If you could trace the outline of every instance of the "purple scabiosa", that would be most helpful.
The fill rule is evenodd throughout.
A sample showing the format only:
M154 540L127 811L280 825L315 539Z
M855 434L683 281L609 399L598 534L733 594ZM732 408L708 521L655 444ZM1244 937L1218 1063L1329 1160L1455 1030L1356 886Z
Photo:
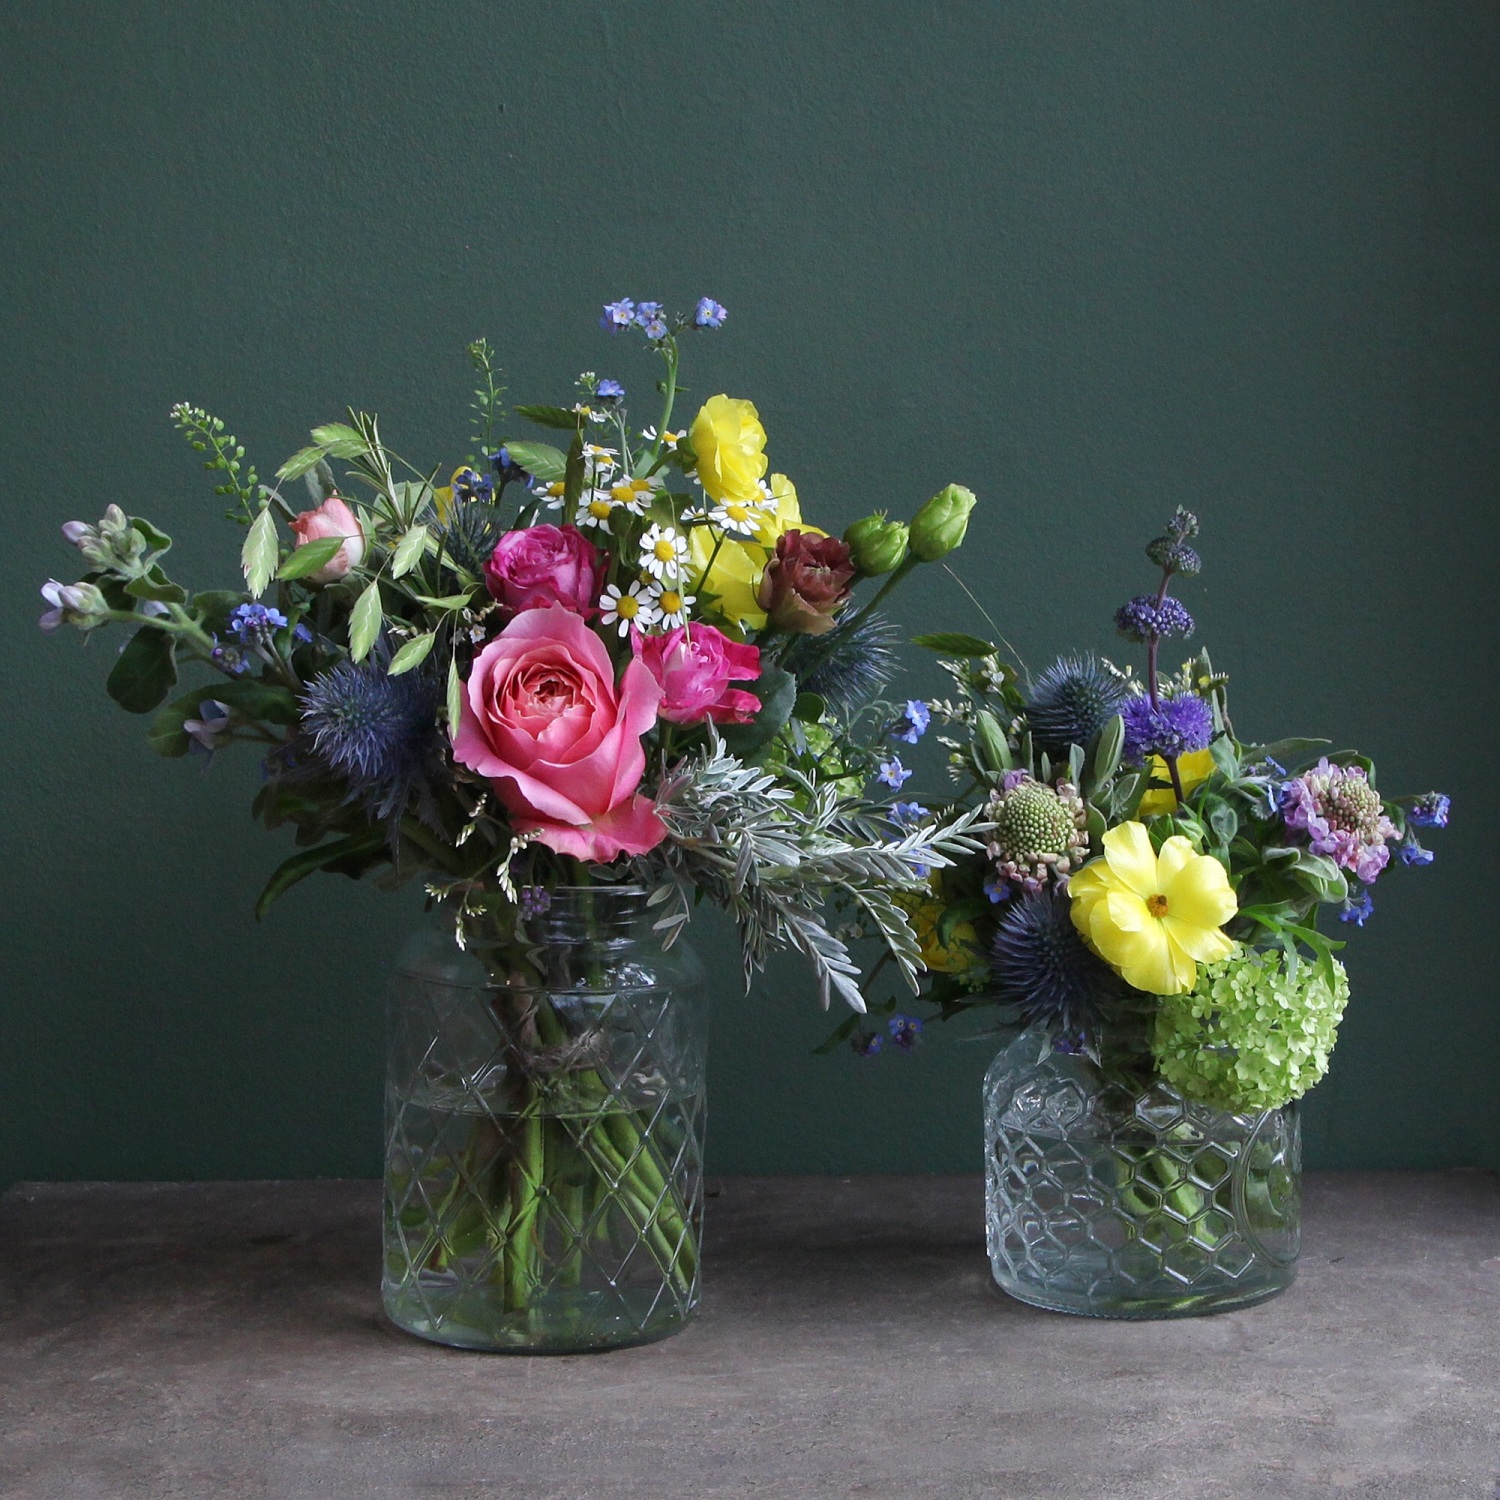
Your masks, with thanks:
M610 332L618 333L630 327L636 320L636 304L628 297L604 305L600 323L601 327Z
M1373 900L1368 890L1362 890L1356 895L1352 893L1342 902L1338 915L1340 921L1362 927L1373 914L1374 908Z
M626 394L625 388L621 382L610 378L600 379L593 394L602 402L608 404L614 404L624 399Z
M659 341L667 337L669 330L664 315L663 304L653 301L642 301L636 305L634 321L645 333L648 338L654 341Z
M1038 893L1051 883L1065 890L1069 873L1084 862L1088 855L1087 810L1076 788L1063 781L1055 788L1036 781L1026 771L1010 771L1003 777L1000 789L991 797L986 815L994 827L987 851L1002 881L1025 892Z
M364 662L344 661L310 681L302 697L302 734L315 760L347 784L347 801L359 802L375 820L399 819L415 795L420 813L432 806L431 784L442 766L442 738L436 723L439 695L436 674L420 668L395 676L388 675L389 645L383 642Z
M1126 695L1126 680L1120 672L1091 653L1060 657L1033 682L1027 696L1025 718L1035 744L1053 757L1066 757L1071 745L1087 746L1095 733L1119 712Z
M1026 1024L1042 1024L1071 1037L1095 1025L1122 994L1122 983L1112 970L1086 947L1071 919L1069 897L1056 891L1021 895L1000 917L991 947L991 974L998 998L1017 1007Z
M267 642L275 631L286 627L289 621L284 614L274 608L257 603L247 603L235 606L228 618L228 625L242 645L250 645Z
M893 790L899 791L914 772L904 767L898 756L893 756L887 761L882 761L876 779Z
M1184 694L1171 698L1163 697L1154 705L1149 695L1143 693L1127 699L1121 710L1125 729L1121 761L1131 766L1143 764L1148 756L1178 757L1208 748L1214 733L1213 711L1206 701L1194 694Z
M919 1042L922 1030L922 1021L917 1018L898 1013L891 1016L888 1022L887 1027L892 1044L903 1052L912 1052Z
M1452 799L1446 794L1431 792L1417 798L1408 811L1407 819L1410 824L1420 827L1433 827L1444 828L1448 826Z
M1281 814L1288 828L1306 835L1313 852L1332 857L1338 865L1353 872L1364 885L1372 884L1389 861L1388 843L1397 837L1396 827L1384 812L1381 800L1363 767L1334 764L1322 757L1317 766L1284 784L1281 797Z
M722 326L727 316L727 310L715 300L706 296L699 299L694 312L693 320L696 327L716 330Z
M1138 642L1190 636L1195 628L1193 617L1175 597L1165 596L1159 602L1153 595L1138 595L1120 607L1115 616L1116 626L1120 634L1128 639Z
M919 741L930 725L931 715L926 703L920 700L908 700L905 704L900 718L891 732L891 737L914 745Z

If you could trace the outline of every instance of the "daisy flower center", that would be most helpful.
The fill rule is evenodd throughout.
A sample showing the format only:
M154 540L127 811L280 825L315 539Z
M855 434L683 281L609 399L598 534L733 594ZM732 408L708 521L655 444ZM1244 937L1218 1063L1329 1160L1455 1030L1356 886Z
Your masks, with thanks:
M667 590L661 593L659 602L665 614L676 614L682 608L682 597L677 591Z
M614 601L614 610L620 617L628 620L634 618L639 612L640 604L638 599L630 595L625 595Z
M587 508L590 516L599 520L607 519L612 508L610 501L596 499L590 502Z
M653 547L653 554L657 561L668 562L673 560L676 554L675 544L669 539L663 538L656 541Z

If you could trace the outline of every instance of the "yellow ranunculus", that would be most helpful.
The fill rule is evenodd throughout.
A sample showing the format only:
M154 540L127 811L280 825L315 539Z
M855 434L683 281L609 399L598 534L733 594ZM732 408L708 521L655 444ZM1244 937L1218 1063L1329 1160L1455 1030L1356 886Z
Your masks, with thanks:
M752 542L739 540L710 526L695 526L688 532L695 593L710 592L719 596L715 607L729 622L759 631L766 623L767 615L758 603L757 592L767 557L766 549ZM722 534L723 540L714 556L715 545Z
M827 536L826 532L803 521L796 487L786 475L774 472L770 477L769 488L776 507L774 512L763 512L756 528L755 537L767 550L773 549L778 538L787 531L795 529L816 536Z
M1237 911L1237 902L1223 865L1213 857L1197 854L1185 836L1167 838L1159 853L1154 852L1145 825L1133 820L1106 831L1103 837L1105 855L1091 861L1069 881L1072 921L1089 945L1134 988L1160 995L1185 993L1195 985L1198 965L1228 958L1236 946L1220 929Z
M944 946L938 939L938 924L947 907L938 892L932 895L902 891L893 894L892 900L908 914L919 946L922 962L929 971L935 973L964 974L976 965L978 957L974 946L977 942L977 933L972 924L967 922L956 923L952 930L950 942Z
M1178 771L1185 796L1207 780L1215 767L1211 751L1205 749L1181 755L1178 760ZM1174 812L1178 806L1174 791L1169 786L1149 789L1141 800L1138 810L1142 816ZM1149 758L1146 770L1150 780L1166 782L1170 779L1166 763L1162 757L1154 755Z
M691 427L691 441L697 462L697 473L707 494L716 502L727 500L749 501L759 497L758 482L765 474L768 462L764 450L766 434L753 403L721 394L711 397L698 412Z

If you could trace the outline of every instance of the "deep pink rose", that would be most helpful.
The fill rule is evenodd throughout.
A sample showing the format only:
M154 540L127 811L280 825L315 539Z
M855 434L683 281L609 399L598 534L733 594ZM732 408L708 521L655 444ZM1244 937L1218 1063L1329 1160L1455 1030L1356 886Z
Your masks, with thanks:
M602 641L570 610L553 604L520 612L476 657L463 692L461 720L453 739L455 759L491 781L518 831L535 833L539 841L558 852L598 863L654 849L666 833L650 799L637 793L646 764L640 736L655 723L662 691L643 662L631 660L616 685L612 662Z
M343 545L327 563L306 576L308 582L321 584L335 581L345 576L352 567L359 564L365 553L366 539L360 523L349 506L342 498L335 495L328 498L317 508L302 512L290 522L290 528L296 537L296 548L313 541L334 537L345 538Z
M653 636L632 632L632 649L637 659L645 664L664 692L658 711L660 718L681 724L696 724L707 718L719 723L745 723L751 721L762 705L756 695L728 684L757 680L761 674L759 648L734 642L712 626L696 624Z
M513 613L554 604L581 615L587 615L594 605L602 579L603 565L597 548L574 527L544 524L503 534L484 569L488 592Z

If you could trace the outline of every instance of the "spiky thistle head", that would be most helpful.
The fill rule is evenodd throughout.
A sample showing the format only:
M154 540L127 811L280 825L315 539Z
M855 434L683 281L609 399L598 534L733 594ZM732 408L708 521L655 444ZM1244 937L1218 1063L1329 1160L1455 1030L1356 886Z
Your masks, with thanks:
M343 661L309 682L302 697L302 730L313 759L346 783L349 801L359 801L374 819L400 818L415 795L422 813L432 801L431 783L441 768L442 742L437 724L438 682L434 672L420 668L395 677L388 674L389 648L385 642L363 662Z
M503 531L498 507L482 501L462 501L455 488L454 499L440 534L440 538L444 553L468 573L477 577L482 576L484 567L489 560Z
M1027 696L1025 716L1035 744L1052 757L1065 757L1071 745L1087 746L1093 735L1119 712L1127 691L1125 676L1111 665L1091 653L1060 657L1034 680Z
M991 972L998 998L1016 1005L1027 1024L1044 1024L1072 1037L1095 1026L1122 994L1121 980L1083 943L1070 917L1070 898L1058 892L1022 895L1011 903L1000 919L991 947Z
M798 678L800 688L821 696L837 714L846 717L882 692L897 669L896 630L884 616L874 613L855 623L845 624L820 637L798 635L787 655L785 667Z

